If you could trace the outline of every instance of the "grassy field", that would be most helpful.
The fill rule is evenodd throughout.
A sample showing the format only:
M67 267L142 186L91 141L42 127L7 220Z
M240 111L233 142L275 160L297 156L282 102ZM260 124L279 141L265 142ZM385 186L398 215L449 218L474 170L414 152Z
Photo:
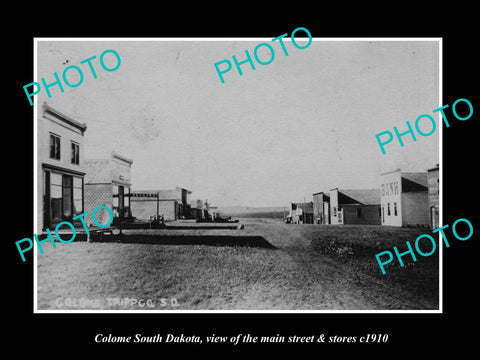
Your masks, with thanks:
M382 275L375 259L375 253L391 249L395 244L402 250L406 240L414 241L418 235L430 232L426 229L403 229L374 226L333 226L284 224L276 219L242 219L245 230L133 230L109 237L110 242L104 242L59 244L56 249L47 249L43 255L38 254L38 309L62 309L181 310L185 309L202 310L226 309L241 310L373 310L438 309L438 256L420 257L417 262L409 261L404 269L396 262L386 268L387 275ZM145 304L133 304L123 299L150 300Z

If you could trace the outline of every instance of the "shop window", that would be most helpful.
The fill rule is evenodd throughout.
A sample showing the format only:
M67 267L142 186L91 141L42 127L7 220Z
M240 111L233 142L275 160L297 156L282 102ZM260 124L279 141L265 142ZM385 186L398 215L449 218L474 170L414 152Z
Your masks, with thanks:
M63 175L62 180L63 195L62 193L63 201L63 218L65 219L69 219L73 217L73 180L72 176L68 175Z
M124 203L125 207L129 207L130 205L130 194L128 191L125 195L124 199Z
M50 223L57 223L65 220L70 221L74 217L81 214L83 211L83 178L75 176L50 172L49 187L50 215Z
M73 177L73 203L74 207L73 212L75 216L80 214L83 213L83 179L80 177Z
M131 197L130 188L128 187L125 188L124 201L124 213L125 217L129 217L130 215L130 195Z
M397 203L394 203L394 216L397 216L398 215L397 210Z
M62 183L62 175L57 173L50 173L50 202L51 220L58 222L62 221L62 212L63 214L62 207L63 202Z
M390 216L391 215L390 208L390 203L387 203L387 215Z
M54 134L50 134L50 158L54 159L59 160L61 159L60 146L60 137Z

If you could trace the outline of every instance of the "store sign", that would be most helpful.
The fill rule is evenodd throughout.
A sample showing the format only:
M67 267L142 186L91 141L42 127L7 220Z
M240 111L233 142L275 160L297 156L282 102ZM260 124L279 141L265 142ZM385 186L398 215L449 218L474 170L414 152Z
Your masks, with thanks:
M399 194L399 182L397 181L393 182L391 182L383 184L381 184L381 194L382 196L397 195Z

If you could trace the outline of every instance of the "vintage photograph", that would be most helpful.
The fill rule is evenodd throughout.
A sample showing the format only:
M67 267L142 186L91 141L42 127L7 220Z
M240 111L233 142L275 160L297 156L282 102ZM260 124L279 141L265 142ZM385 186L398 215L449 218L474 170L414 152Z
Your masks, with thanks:
M441 38L310 38L308 32L290 29L284 38L35 38L35 81L26 88L25 106L33 103L35 118L35 229L39 245L34 247L35 312L404 312L441 310L441 287L442 265L438 250L427 257L408 251L407 240L413 245L423 233L438 238L432 231L440 226L441 137L442 119L437 109L442 106L442 49ZM389 250L395 256L383 266L375 255ZM426 254L433 246L426 241L422 248Z

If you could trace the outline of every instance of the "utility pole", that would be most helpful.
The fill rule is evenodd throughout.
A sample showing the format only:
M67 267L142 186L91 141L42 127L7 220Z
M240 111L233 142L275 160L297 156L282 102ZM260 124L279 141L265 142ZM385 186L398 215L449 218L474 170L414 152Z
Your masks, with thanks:
M157 199L157 212L156 216L158 222L159 219L159 193L158 191L156 195Z
M305 198L304 196L303 209L303 224L306 224L306 215L305 208L306 204L305 202Z

